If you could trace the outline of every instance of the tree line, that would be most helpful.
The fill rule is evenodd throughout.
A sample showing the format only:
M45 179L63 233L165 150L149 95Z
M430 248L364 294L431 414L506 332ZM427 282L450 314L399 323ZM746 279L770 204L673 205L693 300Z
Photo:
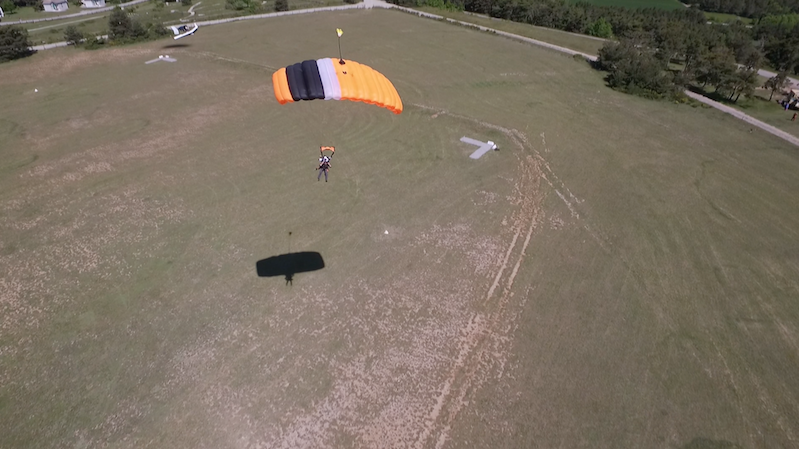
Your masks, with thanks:
M108 35L107 39L91 35L85 35L75 26L71 25L66 28L64 38L67 43L77 46L81 45L89 49L99 48L107 43L118 45L157 39L171 34L162 24L150 22L143 23L132 17L128 11L115 7L110 14L108 22ZM19 26L5 26L0 28L0 63L29 56L36 52L32 47L27 30Z

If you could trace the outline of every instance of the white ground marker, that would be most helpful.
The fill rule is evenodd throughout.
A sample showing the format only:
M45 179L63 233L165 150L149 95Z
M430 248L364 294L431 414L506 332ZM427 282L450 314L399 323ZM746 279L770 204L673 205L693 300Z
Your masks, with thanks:
M473 159L478 159L487 152L491 150L496 150L497 148L496 144L493 141L483 142L463 136L460 140L462 142L474 145L480 147L469 156Z
M174 58L169 57L169 55L159 55L158 59L153 59L145 62L145 64L149 64L160 61L170 62L174 62L178 61Z

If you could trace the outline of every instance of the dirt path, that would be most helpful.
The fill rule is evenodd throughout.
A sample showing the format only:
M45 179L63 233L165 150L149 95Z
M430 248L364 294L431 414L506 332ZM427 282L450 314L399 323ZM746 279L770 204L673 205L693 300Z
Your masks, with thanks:
M476 312L472 314L459 336L457 354L426 415L412 447L418 449L434 447L438 449L443 448L449 439L453 424L462 411L473 401L475 393L487 382L499 380L504 375L507 358L512 342L511 336L518 326L516 310L524 304L512 304L515 279L526 256L531 241L542 220L542 207L543 195L540 185L546 177L542 171L541 160L532 155L526 136L518 130L503 127L415 103L415 106L435 111L437 115L448 115L499 131L518 149L519 166L518 177L515 187L517 207L510 217L512 236L501 260L497 260L493 281L490 286L486 284L486 292Z
M799 146L799 138L768 124L754 118L734 108L722 104L696 93L686 90L685 94L691 98L714 107L720 110L744 121L785 140L795 145Z

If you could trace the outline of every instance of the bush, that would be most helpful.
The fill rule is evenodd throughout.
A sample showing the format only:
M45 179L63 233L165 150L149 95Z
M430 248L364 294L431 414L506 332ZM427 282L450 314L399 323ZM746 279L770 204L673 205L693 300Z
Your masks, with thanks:
M589 26L587 30L587 34L593 36L607 39L613 37L613 32L611 24L603 18L599 18Z
M184 6L190 6L192 4L192 0L180 0L181 4Z
M31 44L28 38L28 34L26 29L16 26L4 26L0 28L0 62L4 62L25 57L32 55L35 51L30 49Z
M64 36L65 41L70 44L75 46L80 45L84 38L83 33L78 30L74 25L71 25L66 28Z
M462 3L450 1L451 0L417 0L415 6L427 6L450 11L463 11L464 8Z
M263 11L262 3L258 0L226 0L225 9L229 9L239 11L246 11L252 14L258 13Z
M103 48L107 44L107 40L96 36L92 36L87 38L84 46L85 49L92 50Z
M288 0L275 0L275 4L274 9L279 12L282 11L288 11L289 9L289 5Z
M16 12L17 6L12 0L3 0L0 4L0 9L2 9L5 15L6 14L13 14Z

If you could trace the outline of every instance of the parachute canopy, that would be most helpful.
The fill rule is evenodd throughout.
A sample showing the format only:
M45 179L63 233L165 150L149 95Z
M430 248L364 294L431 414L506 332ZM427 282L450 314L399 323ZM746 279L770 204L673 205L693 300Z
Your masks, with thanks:
M341 100L358 101L379 106L388 109L396 114L401 114L403 107L402 102L393 84L383 75L370 67L351 60L344 60L344 65L336 58L326 58L317 60L308 60L279 69L272 75L275 98L282 104L304 100Z

